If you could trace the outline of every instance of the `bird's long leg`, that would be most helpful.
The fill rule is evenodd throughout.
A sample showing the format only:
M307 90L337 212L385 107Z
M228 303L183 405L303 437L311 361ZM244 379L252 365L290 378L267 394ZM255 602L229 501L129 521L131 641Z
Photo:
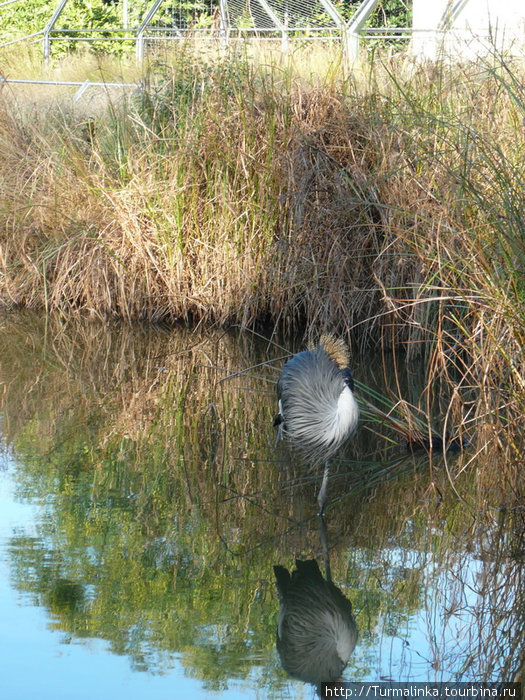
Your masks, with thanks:
M325 566L325 576L326 580L330 582L332 581L330 563L328 542L326 525L323 514L320 512L318 517L319 523L319 527L321 544L323 549L324 562Z
M319 515L322 516L328 499L328 489L329 467L329 462L330 461L326 460L324 469L323 480L317 497L319 508Z

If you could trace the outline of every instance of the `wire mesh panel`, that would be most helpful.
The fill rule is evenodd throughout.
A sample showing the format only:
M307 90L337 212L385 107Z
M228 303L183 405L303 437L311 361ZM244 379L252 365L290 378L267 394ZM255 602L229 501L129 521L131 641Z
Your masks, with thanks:
M228 0L227 9L228 25L233 30L248 30L266 32L273 30L286 31L295 34L299 32L306 33L329 29L338 29L342 24L342 18L338 24L331 15L327 13L326 5L317 0Z
M206 34L214 36L258 35L267 36L297 35L312 36L323 31L340 30L344 23L330 0L206 0L190 2L183 0L164 0L144 30L145 37L167 37Z
M208 0L189 2L183 0L175 1L166 0L161 5L145 30L149 33L161 33L165 31L169 34L182 34L189 31L209 30L215 26L219 13L219 2L215 0Z
M74 0L57 0L53 14L50 4L39 23L42 28L34 34L24 37L43 42L44 57L48 59L52 51L74 51L83 41L95 51L126 51L134 44L138 60L143 60L146 50L172 46L173 40L189 38L227 41L255 38L281 41L283 50L291 39L317 39L342 41L344 53L356 57L360 38L371 39L376 46L387 41L399 43L409 37L409 31L397 25L377 28L367 26L387 15L390 0L124 0L120 1L96 0L85 10L79 11ZM0 0L0 9L10 10L25 0ZM10 40L10 35L4 33L5 39Z

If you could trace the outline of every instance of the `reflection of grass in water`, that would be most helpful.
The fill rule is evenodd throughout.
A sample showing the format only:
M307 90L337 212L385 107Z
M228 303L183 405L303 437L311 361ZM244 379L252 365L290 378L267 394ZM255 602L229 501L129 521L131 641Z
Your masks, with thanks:
M428 669L432 663L436 680L479 678L512 678L519 668L519 649L525 635L525 621L519 607L521 564L514 548L520 537L521 526L519 512L498 513L488 508L469 521L460 501L446 507L430 501L409 513L403 507L403 495L401 489L394 489L392 506L385 500L371 504L370 520L377 526L370 539L357 526L349 555L348 565L366 610L367 593L382 588L385 607L385 634L394 634L401 643L406 633L406 626L402 619L397 621L393 601L411 588L416 597L412 599L425 637L433 641L422 653L419 659L414 657L415 650L407 649L407 655L421 664L426 659ZM396 535L384 530L385 516L396 521ZM407 517L404 527L397 518L395 510L403 509ZM373 553L376 540L382 547L382 557L378 560ZM388 618L394 623L394 628L387 631ZM377 519L375 510L387 508ZM414 578L418 585L413 589Z
M1 338L2 407L6 437L21 461L17 476L25 495L40 500L55 493L41 524L45 538L16 542L12 549L16 586L30 591L54 610L57 625L78 636L109 638L115 651L131 655L137 667L163 668L162 650L180 650L191 672L203 677L242 676L250 671L250 650L271 648L276 609L270 567L300 553L319 554L313 480L301 468L277 470L271 426L275 397L264 390L275 380L276 372L265 366L226 382L217 380L268 360L268 350L224 332L167 333L161 329L89 327L31 320L13 322ZM428 470L403 451L395 465L392 447L374 454L370 441L361 435L343 456L332 481L335 497L328 514L334 573L358 609L363 642L371 654L378 640L376 627L387 609L393 631L419 609L435 582L442 588L461 573L468 548L479 552L487 579L487 596L503 575L508 582L494 602L510 625L517 563L509 557L518 528L518 512L510 511L498 536L489 510L473 519L472 512L448 494L446 473L435 466L436 492L429 491ZM64 580L87 586L82 601L60 612L52 593ZM470 503L476 503L476 486L465 471L456 486ZM481 666L500 642L484 629ZM404 554L404 566L392 566L389 574L382 563L394 549ZM478 619L494 631L497 621L481 600ZM517 653L507 646L508 669L512 669ZM424 568L432 550L435 571ZM446 537L432 536L445 528ZM408 552L418 553L415 565Z
M225 333L192 333L186 341L185 336L158 328L137 327L134 331L121 327L112 332L97 324L56 324L51 320L42 329L43 339L33 324L32 329L15 321L5 327L14 342L6 342L7 334L3 337L4 372L28 377L27 381L6 381L6 405L15 405L17 410L4 413L4 431L9 437L34 409L34 404L53 394L53 408L46 417L54 450L77 436L79 423L89 430L105 422L104 441L120 440L125 459L129 449L137 462L144 449L148 455L154 441L156 454L170 471L177 472L198 458L205 460L204 470L213 474L231 496L250 493L242 485L248 476L261 475L261 481L251 493L267 492L277 480L273 464L287 453L274 451L271 424L275 408L274 384L283 360L283 349L264 342L254 363L248 339ZM404 398L417 402L426 380L414 380L414 374L402 377L402 367L383 358L383 364L357 364L358 396L362 406L363 427L380 436L375 440L361 430L347 449L354 463L350 471L363 474L363 481L381 481L399 461L404 462L404 444L398 448L399 439L413 441L413 436L440 435L433 427L437 407L431 406L432 416ZM460 472L471 457L470 451L455 458L456 465L449 458L447 466ZM147 355L137 350L137 333L148 346ZM196 485L187 486L189 498L198 503ZM380 386L384 373L393 386ZM33 352L18 353L21 346L32 346ZM435 448L433 458L437 460L442 451ZM98 427L94 429L94 440L99 437ZM81 443L75 449L83 453ZM214 500L207 494L204 501Z

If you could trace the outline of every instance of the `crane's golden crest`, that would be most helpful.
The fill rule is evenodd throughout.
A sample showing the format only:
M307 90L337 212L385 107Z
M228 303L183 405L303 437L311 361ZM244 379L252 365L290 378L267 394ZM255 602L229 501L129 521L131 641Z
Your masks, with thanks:
M349 363L349 353L348 348L343 339L337 338L330 334L323 334L320 339L319 344L326 352L332 361L334 361L340 369L344 369L348 367Z

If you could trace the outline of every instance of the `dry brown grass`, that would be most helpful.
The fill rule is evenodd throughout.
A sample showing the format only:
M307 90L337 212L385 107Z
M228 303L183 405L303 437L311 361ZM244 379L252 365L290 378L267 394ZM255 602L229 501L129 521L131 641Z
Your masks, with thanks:
M1 298L10 303L51 308L77 309L101 316L113 315L129 319L195 318L224 324L233 321L248 325L269 316L286 329L307 325L314 333L323 328L344 329L360 323L359 342L364 348L384 324L384 305L378 278L388 289L414 280L415 266L401 259L406 243L391 224L391 206L411 207L413 200L393 204L379 197L378 176L386 177L392 137L387 124L369 123L362 100L347 101L335 84L315 89L247 74L248 85L212 85L204 97L197 96L207 77L198 75L182 88L191 92L189 106L174 77L159 98L148 96L140 109L111 111L106 120L80 121L68 113L41 119L33 113L21 122L5 101L3 114L6 185L3 191L6 236L2 248L6 276Z

